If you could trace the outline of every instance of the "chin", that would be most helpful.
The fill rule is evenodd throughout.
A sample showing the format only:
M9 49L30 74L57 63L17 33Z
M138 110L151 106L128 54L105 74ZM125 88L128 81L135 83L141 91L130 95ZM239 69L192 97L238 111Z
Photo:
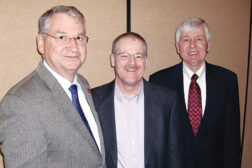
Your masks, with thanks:
M136 80L132 81L128 81L126 82L128 86L135 86L139 84L140 82L140 80Z

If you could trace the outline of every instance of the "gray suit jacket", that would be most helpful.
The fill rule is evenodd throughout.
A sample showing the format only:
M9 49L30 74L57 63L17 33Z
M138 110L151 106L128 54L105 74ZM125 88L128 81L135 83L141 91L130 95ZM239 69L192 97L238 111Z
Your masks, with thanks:
M94 107L91 95L87 90L89 86L87 82L82 76L78 75L78 81L81 85L88 102L90 106L98 126L99 135L101 140L101 149L102 153L100 153L94 141L89 132L71 101L63 89L57 81L45 67L41 62L37 69L10 90L0 104L0 141L2 144L2 152L4 159L5 168L92 168L105 168L105 156L103 138L98 117Z

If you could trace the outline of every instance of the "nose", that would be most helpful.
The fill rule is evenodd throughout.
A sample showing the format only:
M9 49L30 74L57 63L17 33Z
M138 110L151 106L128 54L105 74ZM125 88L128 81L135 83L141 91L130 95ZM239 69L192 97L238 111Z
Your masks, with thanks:
M191 48L194 48L195 46L195 40L191 40L189 44L190 49Z
M68 43L69 47L71 47L72 50L77 51L78 50L78 46L77 42L75 38L70 38L69 41L69 45Z
M131 65L137 64L136 63L136 61L133 55L130 55L129 61Z

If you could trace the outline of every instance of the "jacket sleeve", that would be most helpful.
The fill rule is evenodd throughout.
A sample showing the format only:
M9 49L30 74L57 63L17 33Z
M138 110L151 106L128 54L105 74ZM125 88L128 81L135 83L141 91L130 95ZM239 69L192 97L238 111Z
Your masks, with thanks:
M47 147L43 129L40 123L38 116L35 115L34 111L35 109L31 108L28 103L15 96L11 95L7 95L3 100L0 105L0 142L2 143L1 150L4 157L4 162L5 168L43 168L47 167Z
M240 135L240 115L239 98L238 87L237 76L235 75L233 79L232 86L227 99L225 116L224 121L224 162L225 168L239 168L240 166L240 156L241 152Z
M179 110L178 102L177 100L177 96L174 96L174 100L172 110L171 108L170 119L169 127L168 140L168 146L169 148L167 156L168 157L167 160L169 163L167 163L169 168L183 168L184 166L184 159L183 155L184 145L183 139L184 141L184 134L181 110Z

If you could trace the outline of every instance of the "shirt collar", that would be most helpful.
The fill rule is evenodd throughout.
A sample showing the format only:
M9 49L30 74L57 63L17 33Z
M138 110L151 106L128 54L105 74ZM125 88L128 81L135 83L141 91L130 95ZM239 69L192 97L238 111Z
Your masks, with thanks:
M64 90L68 90L71 85L74 84L78 85L77 79L77 75L75 75L73 82L74 83L69 82L69 80L68 80L57 73L49 66L45 60L43 60L43 63L44 65L49 71L56 79L60 84L63 88Z
M190 79L191 81L191 78L194 73L194 72L189 69L185 64L183 61L183 74L185 74L186 78ZM198 76L198 79L201 79L206 70L206 68L205 61L204 63L200 68L195 74L199 75Z
M121 102L125 100L126 101L130 101L135 100L138 104L138 102L140 98L143 94L144 93L144 89L143 80L140 87L133 97L131 98L127 97L126 95L122 93L118 86L116 80L115 82L115 98L117 98L120 102L121 100Z

